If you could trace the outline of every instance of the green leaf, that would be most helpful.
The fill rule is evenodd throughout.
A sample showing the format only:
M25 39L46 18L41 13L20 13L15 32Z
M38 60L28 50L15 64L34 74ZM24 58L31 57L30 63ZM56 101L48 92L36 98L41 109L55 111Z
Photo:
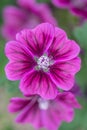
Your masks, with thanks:
M75 28L73 32L74 35L77 41L80 45L82 50L83 50L83 53L81 53L82 63L81 71L78 73L77 78L77 79L79 83L82 87L84 90L87 85L87 22L85 23L81 26Z
M87 50L87 22L84 24L82 25L84 26L76 27L73 32L74 34L74 35L81 46L83 48L86 50Z

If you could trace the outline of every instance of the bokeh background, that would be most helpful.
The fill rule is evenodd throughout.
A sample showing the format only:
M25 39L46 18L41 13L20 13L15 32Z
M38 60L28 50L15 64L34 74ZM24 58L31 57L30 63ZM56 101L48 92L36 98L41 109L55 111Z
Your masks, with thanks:
M69 38L72 39L76 40L77 42L81 47L81 51L80 56L82 60L82 66L81 71L77 74L76 79L77 82L80 87L81 91L81 95L78 97L77 97L79 101L82 106L82 109L80 110L75 110L75 116L74 120L70 123L69 124L65 123L62 124L59 130L87 130L87 23L86 19L85 22L81 23L78 17L75 16L71 14L68 10L60 9L59 9L52 4L50 0L37 0L37 2L43 2L47 3L50 7L52 12L58 23L58 26L65 30L67 33ZM7 106L8 108L9 99L12 97L21 95L21 94L18 88L18 82L16 82L8 81L5 75L4 68L8 60L7 59L5 56L4 51L4 47L6 43L5 37L4 39L1 34L1 33L0 34L0 130L33 130L33 127L29 125L20 125L15 123L14 120L15 116L11 115L8 111ZM0 1L0 32L2 31L1 30L3 23L3 18L2 13L5 6L9 5L13 5L17 6L16 4L16 0L4 0Z

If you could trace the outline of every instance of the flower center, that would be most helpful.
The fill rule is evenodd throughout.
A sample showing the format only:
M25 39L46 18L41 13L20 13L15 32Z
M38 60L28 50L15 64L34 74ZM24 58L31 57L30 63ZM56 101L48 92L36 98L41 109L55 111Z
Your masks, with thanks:
M45 110L47 110L49 106L49 101L39 98L38 102L39 104L39 108Z
M47 56L44 55L40 57L37 61L38 67L40 69L44 69L42 70L47 71L49 68L50 62L50 58Z

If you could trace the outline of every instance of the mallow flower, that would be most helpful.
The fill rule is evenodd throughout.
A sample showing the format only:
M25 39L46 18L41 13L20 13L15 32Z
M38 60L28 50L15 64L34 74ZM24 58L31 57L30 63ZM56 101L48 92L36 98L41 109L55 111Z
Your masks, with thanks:
M62 122L68 122L68 123L72 121L74 117L74 108L81 108L80 104L78 102L73 94L69 92L65 92L63 93L58 93L57 97L55 99L47 100L46 100L41 97L37 95L28 96L24 98L14 97L10 100L10 103L8 107L9 112L14 113L18 113L18 115L15 122L23 124L29 123L31 124L36 128L34 129L45 128L48 130L58 130L58 129Z
M69 90L73 87L75 74L80 70L80 63L81 63L80 59L78 55L80 51L79 45L74 41L69 39L64 31L58 27L54 27L52 24L48 23L44 23L39 25L33 29L26 29L20 32L16 35L16 40L8 42L7 43L5 49L5 53L9 60L9 62L6 66L5 69L6 75L9 80L20 80L20 85L19 85L21 92L26 95L27 94L38 94L42 97L46 99L52 99L56 97L59 89L65 90Z
M52 24L57 25L57 21L56 20L53 16L50 8L47 4L43 3L37 3L36 0L17 0L17 4L18 6L9 5L4 7L2 15L3 16L3 20L2 33L3 37L7 40L10 40L15 38L16 33L25 28L33 28L37 25L43 22L50 22Z
M76 81L75 83L71 90L68 91L73 93L71 94L75 94L73 95L81 97L83 96L83 93L78 83Z
M69 9L71 13L77 16L78 16L83 19L87 19L87 0L52 0L53 4L58 7L61 8Z

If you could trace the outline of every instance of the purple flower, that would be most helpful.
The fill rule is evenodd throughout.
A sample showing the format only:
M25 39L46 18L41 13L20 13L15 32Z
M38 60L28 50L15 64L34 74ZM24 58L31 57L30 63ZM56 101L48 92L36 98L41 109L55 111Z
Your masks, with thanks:
M8 40L15 39L15 37L16 33L25 28L32 28L39 24L39 23L46 22L50 22L52 24L57 25L57 21L56 20L52 15L51 11L47 4L42 3L41 5L41 3L37 3L36 0L17 0L18 7L9 5L10 6L6 6L3 11L3 21L4 23L2 29L2 33L3 37L7 39Z
M70 6L71 0L52 0L52 3L56 6L60 8L68 8ZM73 0L73 1L74 1L75 0Z
M82 96L83 94L81 90L79 85L75 82L75 83L71 90L68 91L72 93L76 96Z
M61 8L66 8L70 10L73 14L80 17L84 19L87 19L87 0L52 0L53 4L58 7Z
M19 123L31 123L36 129L38 128L42 128L42 127L47 129L48 130L57 130L63 121L67 122L71 122L73 120L74 116L74 108L81 108L80 104L77 101L72 93L68 92L63 92L65 93L59 93L55 99L51 100L46 100L36 95L27 97L28 98L18 98L20 97L13 98L10 100L9 109L10 112L13 113L19 112L18 117L17 115L16 122Z
M69 90L73 87L75 74L80 70L80 59L78 56L80 49L76 42L67 38L66 34L62 29L55 27L52 25L48 23L44 23L39 25L34 29L30 29L32 30L27 29L22 31L16 35L16 39L17 40L8 42L6 45L5 51L6 55L10 61L9 62L5 68L6 74L8 79L11 80L21 80L20 83L20 90L25 94L38 94L44 98L48 99L57 97L56 96L58 91L58 88L65 90Z

